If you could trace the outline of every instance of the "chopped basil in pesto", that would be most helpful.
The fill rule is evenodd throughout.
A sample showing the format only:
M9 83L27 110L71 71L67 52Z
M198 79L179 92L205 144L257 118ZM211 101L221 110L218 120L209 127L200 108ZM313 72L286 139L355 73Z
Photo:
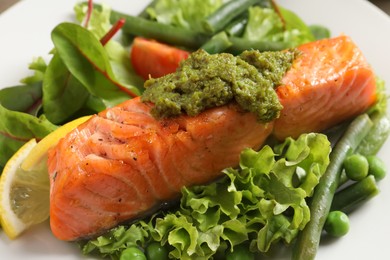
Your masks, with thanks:
M237 57L227 53L215 54L211 55L201 49L190 55L188 59L182 62L176 72L162 77L149 79L145 83L145 90L142 96L142 101L155 103L151 113L157 118L177 116L184 112L191 116L195 116L206 109L227 104L232 101L236 101L244 110L255 113L259 121L268 122L278 117L282 107L274 89L280 84L282 78L291 65L297 54L297 51L265 52L261 52L254 50L246 51Z

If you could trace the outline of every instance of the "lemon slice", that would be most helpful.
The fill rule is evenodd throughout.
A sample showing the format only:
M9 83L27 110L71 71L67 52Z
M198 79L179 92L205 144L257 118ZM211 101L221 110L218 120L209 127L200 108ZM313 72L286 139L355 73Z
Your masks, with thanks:
M72 121L60 127L48 135L37 143L34 138L22 146L8 161L3 170L0 180L0 219L2 228L9 238L14 239L30 227L47 219L49 215L49 179L46 165L47 159L47 151L69 132L88 119L90 117L86 116Z
M76 127L90 118L90 116L86 116L84 117L78 118L65 124L54 131L41 140L38 144L25 159L21 165L22 169L27 171L32 170L47 156L47 151L52 147L56 145L59 140Z

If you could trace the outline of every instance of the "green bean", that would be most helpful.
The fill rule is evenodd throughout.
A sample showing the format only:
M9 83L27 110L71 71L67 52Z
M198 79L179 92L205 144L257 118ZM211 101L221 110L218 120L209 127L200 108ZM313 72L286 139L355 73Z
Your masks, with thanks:
M374 176L370 175L363 179L337 192L334 197L331 207L331 210L339 210L348 213L354 209L359 205L367 201L379 193L379 190L376 183Z
M344 159L348 155L351 150L354 151L372 127L372 123L367 114L363 114L354 119L334 148L330 155L330 163L327 169L316 188L313 195L310 208L311 217L309 222L298 236L296 243L293 249L293 259L306 260L314 259L319 244L322 231L325 221L330 209L333 197L337 188Z
M237 55L243 52L243 51L253 49L261 51L277 51L287 49L289 46L289 44L284 42L259 41L255 41L249 40L243 38L235 37L229 37L229 41L233 44L232 45L231 47L227 49L227 51L235 55Z
M208 41L203 45L202 44L201 49L203 49L210 54L213 54L222 52L231 46L232 44L229 40L225 32L220 32L215 35Z
M340 175L339 182L339 187L345 184L345 183L349 181L349 179L346 174L345 171L342 171Z
M378 154L377 153L380 149L389 136L390 134L390 119L386 113L376 113L371 116L371 119L374 124L373 128L358 147L356 152L366 156Z
M173 45L177 45L193 49L197 49L207 41L209 40L210 36L196 32L183 28L176 27L169 25L150 20L140 17L133 16L125 14L112 10L110 17L110 22L113 23L122 18L126 20L125 24L122 28L122 31L126 34L137 36L141 36L146 38L150 38ZM99 9L103 8L98 4L94 4L94 8Z
M231 0L224 4L213 13L207 17L202 23L204 31L207 33L213 34L220 31L226 27L234 18L238 16L246 10L251 6L258 3L264 1L258 0Z
M228 34L226 35L240 37L243 33L248 22L248 13L246 12L242 15L236 19L231 22L225 29L225 32Z
M125 18L126 22L122 29L125 32L134 35L141 36L146 38L150 38L173 45L177 45L189 48L196 49L206 42L210 38L207 36L184 28L176 27L170 25L164 24L158 22L124 14L112 10L110 18L111 22L116 21L121 18Z

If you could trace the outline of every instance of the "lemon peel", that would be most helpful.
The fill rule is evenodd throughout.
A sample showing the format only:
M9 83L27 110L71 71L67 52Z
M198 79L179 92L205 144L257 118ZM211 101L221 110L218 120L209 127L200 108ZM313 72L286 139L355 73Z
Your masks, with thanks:
M21 167L22 169L27 171L32 169L38 165L43 159L47 155L47 151L52 147L56 145L58 141L62 138L69 132L90 118L90 116L85 116L76 119L65 124L54 131L41 140L35 148L31 152L27 158L22 162Z

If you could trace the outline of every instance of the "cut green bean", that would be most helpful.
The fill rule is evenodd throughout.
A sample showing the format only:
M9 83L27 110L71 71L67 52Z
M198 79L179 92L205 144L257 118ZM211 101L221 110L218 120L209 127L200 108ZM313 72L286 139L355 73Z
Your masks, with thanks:
M111 22L116 21L121 18L125 18L126 22L122 29L126 33L147 38L151 38L159 41L173 45L177 45L189 48L196 49L205 43L210 37L202 34L183 28L176 27L137 17L123 14L112 10L110 18Z
M243 33L245 29L248 22L248 14L246 11L244 15L242 15L233 21L225 28L225 31L229 37L230 36L240 37Z
M333 197L339 184L339 180L342 169L342 165L345 158L350 152L355 150L359 144L371 129L372 123L367 114L363 114L354 119L334 148L330 155L330 163L327 169L316 188L312 197L310 209L311 217L309 222L298 236L296 243L294 246L292 259L299 260L311 260L315 258L320 240L321 235L325 221L330 209Z
M126 21L125 24L122 28L122 31L126 34L136 36L141 36L147 38L151 38L171 45L175 45L184 47L189 48L194 50L197 49L210 39L210 36L189 30L184 28L180 28L150 20L139 17L129 15L125 14L112 10L110 17L110 22L114 23L123 17ZM94 8L99 9L103 8L98 4L94 4Z
M379 193L379 190L376 183L374 176L370 175L363 179L337 192L334 197L331 207L331 210L339 210L344 212L349 213L359 205L367 201Z
M246 50L250 50L252 49L262 51L278 51L286 49L289 47L289 44L284 42L259 41L255 41L249 40L243 38L235 37L229 37L229 41L233 44L232 45L231 47L227 49L227 52L237 55L241 53Z
M236 17L243 13L245 11L251 6L265 1L263 0L231 0L224 4L213 13L206 18L202 23L204 31L207 33L213 34L222 30Z
M203 45L200 48L211 54L219 53L224 51L232 45L232 44L229 40L226 33L224 32L220 32L212 37L210 40Z
M349 181L349 179L346 174L345 171L342 171L340 175L339 182L339 187L343 185L348 181Z
M374 124L373 128L358 147L356 152L366 156L373 155L377 154L380 149L390 135L390 119L386 113L376 113L370 117Z

